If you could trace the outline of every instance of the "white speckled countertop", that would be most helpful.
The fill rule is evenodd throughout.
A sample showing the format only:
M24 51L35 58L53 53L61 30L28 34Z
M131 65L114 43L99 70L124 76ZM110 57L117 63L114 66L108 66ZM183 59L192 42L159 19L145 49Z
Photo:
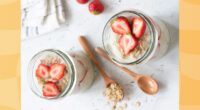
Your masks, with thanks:
M104 13L98 16L94 16L89 13L86 5L81 5L77 4L75 0L66 0L67 6L68 21L68 25L57 30L53 32L40 36L40 37L23 40L21 46L21 60L22 70L21 81L22 110L111 110L111 105L108 104L102 93L104 87L104 83L101 77L98 75L95 81L91 88L84 93L74 95L66 97L60 100L53 101L49 101L41 99L32 93L28 85L27 76L27 66L32 56L39 51L44 49L51 48L63 49L67 51L71 49L76 50L80 50L81 48L77 40L80 35L85 35L91 43L92 47L102 46L102 39L101 35L106 22L111 16L118 12L125 10L138 9L149 15L158 17L166 23L171 35L172 39L169 51L167 53L163 58L155 62L151 62L145 65L138 67L130 68L137 72L146 74L151 75L159 81L160 86L160 90L158 94L154 96L150 96L146 95L139 90L134 83L130 77L126 75L121 71L114 66L104 60L99 60L113 79L118 80L122 84L125 89L126 96L124 101L118 104L120 105L127 104L127 110L179 110L179 69L178 60L179 62L178 53L178 16L179 12L178 8L178 0L101 0L104 2L106 9ZM141 104L139 107L135 106L136 102L140 102Z

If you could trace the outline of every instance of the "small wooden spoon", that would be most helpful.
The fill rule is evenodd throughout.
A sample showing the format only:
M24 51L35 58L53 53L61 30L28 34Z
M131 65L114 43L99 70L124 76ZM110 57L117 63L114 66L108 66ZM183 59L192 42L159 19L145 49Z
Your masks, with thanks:
M100 71L100 73L102 76L106 85L106 87L110 85L109 84L116 82L115 81L109 78L109 77L99 63L96 59L91 50L90 49L89 45L85 37L81 36L79 37L79 41L81 45L85 51L89 56L89 57L93 62L96 66L99 71Z
M151 95L153 95L157 93L159 89L157 81L155 80L151 77L144 75L138 74L132 71L127 68L121 66L113 62L103 49L102 49L98 47L94 49L96 50L95 51L101 56L109 61L123 70L124 72L133 77L133 78L136 82L137 84L144 93Z

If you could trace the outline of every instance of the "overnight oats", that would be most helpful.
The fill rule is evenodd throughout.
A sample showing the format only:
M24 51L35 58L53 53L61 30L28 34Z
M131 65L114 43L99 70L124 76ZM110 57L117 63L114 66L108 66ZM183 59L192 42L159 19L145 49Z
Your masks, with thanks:
M143 64L153 59L157 59L163 56L167 50L170 42L170 38L168 30L163 22L162 22L157 19L156 21L141 13L136 11L123 11L113 16L107 23L104 29L103 34L103 44L104 48L109 56L117 63L119 64L128 65Z
M28 72L28 80L31 88L35 94L43 98L48 99L56 99L64 96L65 95L69 95L75 93L81 92L89 88L92 84L95 76L94 73L94 68L87 56L82 52L80 51L66 53L58 50L48 49L50 50L45 50L38 53L33 57L29 65Z

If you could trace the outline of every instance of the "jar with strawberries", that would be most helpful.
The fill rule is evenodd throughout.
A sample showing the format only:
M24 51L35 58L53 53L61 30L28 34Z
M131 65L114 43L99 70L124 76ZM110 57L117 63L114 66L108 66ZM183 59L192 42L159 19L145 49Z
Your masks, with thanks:
M36 54L31 60L28 69L28 79L31 90L38 96L47 99L56 99L69 95L82 92L89 88L92 84L95 76L94 72L94 68L87 56L82 52L81 51L71 52L66 52L58 50L52 49L47 49L49 50L44 50Z
M170 41L170 37L169 32L165 24L158 19L154 19L144 14L139 11L123 11L119 13L118 13L109 19L104 29L102 37L103 45L104 48L109 57L112 58L113 61L117 63L125 66L132 65L144 64L151 60L153 60L161 58L166 52L168 48Z

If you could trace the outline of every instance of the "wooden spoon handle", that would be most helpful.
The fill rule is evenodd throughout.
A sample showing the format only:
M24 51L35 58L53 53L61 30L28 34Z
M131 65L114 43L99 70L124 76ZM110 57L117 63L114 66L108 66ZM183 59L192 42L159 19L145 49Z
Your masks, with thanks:
M132 71L125 67L119 65L113 62L111 59L102 48L98 47L94 49L96 50L95 51L101 56L112 63L113 64L117 66L123 70L125 72L131 76L135 78L139 75L138 74Z
M85 37L81 36L79 37L79 41L81 45L85 51L89 56L89 57L96 66L97 68L100 72L100 73L103 77L105 82L106 82L107 84L108 80L110 80L110 79L107 74L106 74L104 70L100 65L98 61L96 59L94 55L90 49L89 45Z

